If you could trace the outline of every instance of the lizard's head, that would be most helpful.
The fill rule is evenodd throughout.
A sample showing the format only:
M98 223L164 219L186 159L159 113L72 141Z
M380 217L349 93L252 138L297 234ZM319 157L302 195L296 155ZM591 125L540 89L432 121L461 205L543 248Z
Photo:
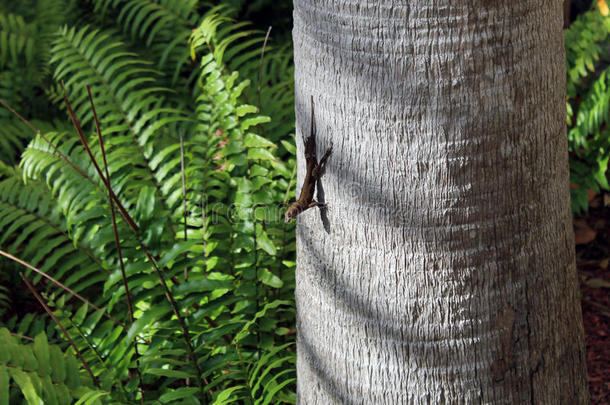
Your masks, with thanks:
M299 214L299 210L297 206L291 205L287 210L285 214L285 223L288 223Z

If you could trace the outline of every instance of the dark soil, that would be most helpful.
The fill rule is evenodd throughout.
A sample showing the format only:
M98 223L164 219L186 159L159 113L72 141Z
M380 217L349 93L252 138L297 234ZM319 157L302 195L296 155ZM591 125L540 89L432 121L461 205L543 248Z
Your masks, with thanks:
M575 228L577 241L576 250L577 263L580 279L583 317L587 350L587 363L591 404L610 404L610 270L609 266L610 250L610 194L593 196L589 215L577 221L580 225Z

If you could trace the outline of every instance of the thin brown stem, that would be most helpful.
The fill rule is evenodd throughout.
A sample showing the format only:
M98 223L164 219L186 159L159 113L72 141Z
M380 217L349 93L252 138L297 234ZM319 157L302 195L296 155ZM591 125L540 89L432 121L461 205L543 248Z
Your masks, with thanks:
M69 101L65 87L64 88L64 100L68 110L69 115L85 149L97 172L100 177L105 184L108 184L108 180L104 176L90 148L80 124L80 123L73 110ZM136 232L138 231L138 226L123 206L110 187L109 191L113 199L127 224Z
M155 181L154 173L152 172L150 164L140 144L137 136L131 124L122 108L120 108L119 111L127 126L129 131L133 138L136 146L142 158L145 162L145 166L150 173L153 184L160 196L163 196L159 185L157 181ZM176 235L173 228L173 224L170 220L168 223L172 235ZM165 206L165 208L169 208L165 202L165 200L162 200Z
M270 34L272 27L273 26L269 26L264 41L261 53L261 56L259 64L258 86L257 90L258 102L258 111L260 114L261 110L261 101L262 79L262 75L264 56L265 50Z
M139 244L147 257L152 263L155 270L159 271L155 261L148 248L138 237L139 228L133 219L123 206L122 204L114 192L109 181L105 177L102 173L100 168L95 159L80 125L78 119L72 109L69 101L67 95L65 97L65 101L70 117L87 152L99 176L102 180L123 218L129 226L133 233L135 234ZM172 280L179 284L178 280L174 278Z
M183 205L184 236L184 241L187 241L188 236L187 227L187 213L186 190L185 170L184 155L184 149L183 132L181 128L179 132L180 148L181 174ZM184 271L184 282L186 283L188 280L188 266L185 266ZM189 313L188 305L185 309L185 313L187 318ZM186 386L190 386L190 380L188 377L186 380ZM189 361L188 353L186 357L186 362L190 362ZM185 257L187 257L187 253L185 251Z
M63 289L76 297L80 300L93 308L98 311L102 309L76 292L43 271L20 259L4 251L0 250L0 255L1 255L22 265L28 268L44 277ZM126 329L126 325L105 311L103 313L104 317L105 316L116 324Z
M262 80L262 74L265 51L272 27L269 26L263 43L259 65L258 85L257 89L258 105L258 112L261 113L261 102ZM255 220L254 229L254 247L253 251L254 253L255 295L255 311L258 311L259 307L259 293L258 270L258 251L256 222ZM259 349L257 352L260 359L260 329L257 327L257 341ZM250 174L251 166L251 161L248 164L248 174ZM259 124L259 128L263 133L263 128Z
M9 105L5 101L0 98L0 103L12 113L20 119L49 145L57 155L57 156L63 160L75 170L82 176L87 179L99 189L101 190L98 184L91 179L81 168L68 159L68 157L64 154L38 129Z
M212 328L217 328L218 326L218 325L211 317L207 316L204 317L204 318ZM223 338L228 345L232 344L232 340L230 336L226 335L222 335Z
M285 259L287 248L286 250L286 246L287 228L288 224L283 221L282 240L282 247L280 257L281 258L280 262L281 266L279 268L279 276L282 280L283 272L283 263ZM290 180L289 180L284 199L284 203L289 207L289 196L290 186L296 174L296 168L297 170L296 163L291 174Z
M288 187L285 194L284 199L284 203L288 205L288 204L290 200L289 195L291 188L290 186L296 174L296 162L295 165L291 174L291 176L288 183Z
M125 269L123 255L118 232L112 193L112 188L110 182L110 177L101 129L91 90L89 85L86 85L87 90L94 118L96 131L99 139L100 149L102 156L106 177L105 175L105 181L108 192L108 196L115 243L117 249L122 278L125 290L130 321L133 326L134 320L134 314L131 293L129 287ZM144 387L140 367L140 355L138 351L137 342L135 336L133 341L136 358L136 371L138 378L141 399L141 403L144 403Z
M22 116L2 99L0 99L0 103L12 113L20 119L31 129L36 133L39 134L40 132L37 128L26 119Z
M185 168L184 149L183 132L181 128L179 132L180 148L181 174L182 191L183 203L183 210L184 232L184 241L187 241L188 234L187 231L187 208L186 191ZM188 265L184 270L184 281L187 282L188 280Z
M198 383L203 396L202 372L190 340L190 334L188 328L184 319L180 313L178 306L174 299L163 275L154 258L143 243L139 241L147 258L156 272L165 294L172 308L174 314L177 318L183 332L184 337L188 354L198 374ZM108 193L113 196L113 200L117 203L117 207L120 207L112 188L110 181L102 173L94 158L85 136L66 96L65 101L68 111L86 150L95 166L98 174L108 189ZM137 235L137 227L134 222L131 228Z
M206 229L206 210L205 212L206 206L206 197L205 193L202 193L201 207L202 223L202 240L204 260L204 264L203 268L207 273L207 252Z
M82 363L84 368L87 370L97 388L100 389L100 385L97 379L94 375L91 369L74 342L60 321L51 310L33 286L20 271L20 275L27 287L34 296L45 310L57 324L60 328L67 339L75 351Z
M158 266L155 259L145 245L138 238L138 242L157 275L165 295L169 302L173 312L177 319L183 332L183 337L185 341L187 352L197 372L197 381L203 397L204 393L204 388L202 384L202 371L198 361L198 357L195 353L190 340L190 333L185 321L179 310L178 306L169 288L161 270ZM98 174L108 189L108 193L112 196L120 211L121 206L112 189L110 182L106 180L95 160L84 135L77 118L74 113L66 95L65 100L70 116L89 155L96 168ZM133 232L137 235L138 228L126 211L123 217L130 226Z
M166 296L179 323L183 333L188 355L191 361L195 367L198 375L198 383L203 395L203 387L201 383L202 379L202 371L200 366L198 363L198 358L194 351L190 338L190 333L185 321L179 310L178 306L169 288L161 271L152 256L148 253L146 253L147 256L158 276Z
M34 342L36 340L33 338L28 336L15 333L10 332L11 336L12 336L26 340Z

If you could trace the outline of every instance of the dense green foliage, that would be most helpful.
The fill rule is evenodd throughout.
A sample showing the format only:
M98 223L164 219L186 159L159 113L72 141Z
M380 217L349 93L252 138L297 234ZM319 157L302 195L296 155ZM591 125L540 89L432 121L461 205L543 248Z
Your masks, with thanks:
M5 2L0 3L0 97L13 106L27 106L22 112L27 118L46 121L58 117L56 105L49 101L56 88L51 76L51 69L48 63L50 56L49 51L55 32L71 16L75 16L74 8L69 0L29 0L27 1ZM9 164L16 163L20 154L31 137L31 133L6 109L0 108L0 160Z
M269 42L262 65L260 60L265 34L233 19L233 9L201 5L195 1L96 0L79 12L88 24L60 25L48 45L47 70L56 83L63 82L86 143L67 119L32 121L40 131L24 150L19 167L12 165L15 155L6 156L0 168L0 248L37 268L23 271L38 289L57 319L57 324L43 315L5 318L5 326L20 336L38 336L33 346L15 341L10 350L26 354L42 346L73 359L75 354L82 356L80 378L64 385L36 371L47 365L38 357L16 372L10 360L0 359L0 379L6 364L11 376L8 393L0 392L0 405L9 394L12 403L43 401L65 403L122 403L295 403L294 303L294 229L281 221L282 206L294 187L293 104L291 48ZM45 93L47 102L65 117L61 86L51 85ZM6 114L14 128L14 139L23 140L35 135L25 124ZM95 130L94 112L85 87L90 86L101 129L104 151ZM0 289L0 305L10 306L15 297L6 289ZM113 206L117 221L118 245L113 230ZM18 107L23 101L6 96L8 103ZM44 331L58 346L45 344ZM41 70L41 80L52 80ZM105 180L106 160L110 186ZM70 338L57 330L60 324ZM96 379L86 377L89 368ZM109 193L117 196L110 204Z
M607 54L610 47L610 17L603 16L596 8L579 16L565 32L565 39L567 62L567 86L568 132L570 155L571 183L575 186L572 190L572 207L575 212L588 209L587 188L600 192L600 188L610 190L607 178L610 149L610 129L607 124L610 117L610 59Z
M21 394L29 404L46 404L50 405L69 404L78 399L82 399L82 403L94 403L96 399L105 395L103 391L95 389L92 378L81 373L79 360L69 353L64 353L59 346L49 344L44 333L39 334L31 344L24 344L10 334L6 328L0 328L0 382L0 403L5 404L19 403Z
M0 249L25 261L31 268L0 259L0 327L0 404L136 403L189 404L242 402L252 404L295 403L294 302L294 228L281 222L282 209L295 187L293 66L291 56L289 2L229 0L219 6L197 0L22 0L0 4L0 96L35 126L39 134L5 108L0 113ZM586 188L608 188L606 177L610 143L607 123L610 94L605 53L609 44L610 20L593 10L578 18L566 33L568 77L568 119L572 178L574 211L587 209ZM274 32L261 61L265 33L242 21L244 17L273 22ZM23 286L19 271L34 284L58 322L51 319ZM62 81L92 157L69 118L63 99ZM86 86L90 86L102 133L104 154L97 133ZM111 184L105 183L105 159ZM111 213L115 212L118 244Z

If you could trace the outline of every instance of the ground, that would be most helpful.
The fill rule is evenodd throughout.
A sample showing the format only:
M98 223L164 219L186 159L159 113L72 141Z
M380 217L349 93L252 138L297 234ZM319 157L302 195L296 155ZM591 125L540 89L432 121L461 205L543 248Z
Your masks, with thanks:
M576 250L577 263L581 284L581 297L587 352L587 364L592 405L610 404L610 268L609 264L610 252L610 193L605 193L600 195L591 195L591 205L590 212L582 218L575 220Z

